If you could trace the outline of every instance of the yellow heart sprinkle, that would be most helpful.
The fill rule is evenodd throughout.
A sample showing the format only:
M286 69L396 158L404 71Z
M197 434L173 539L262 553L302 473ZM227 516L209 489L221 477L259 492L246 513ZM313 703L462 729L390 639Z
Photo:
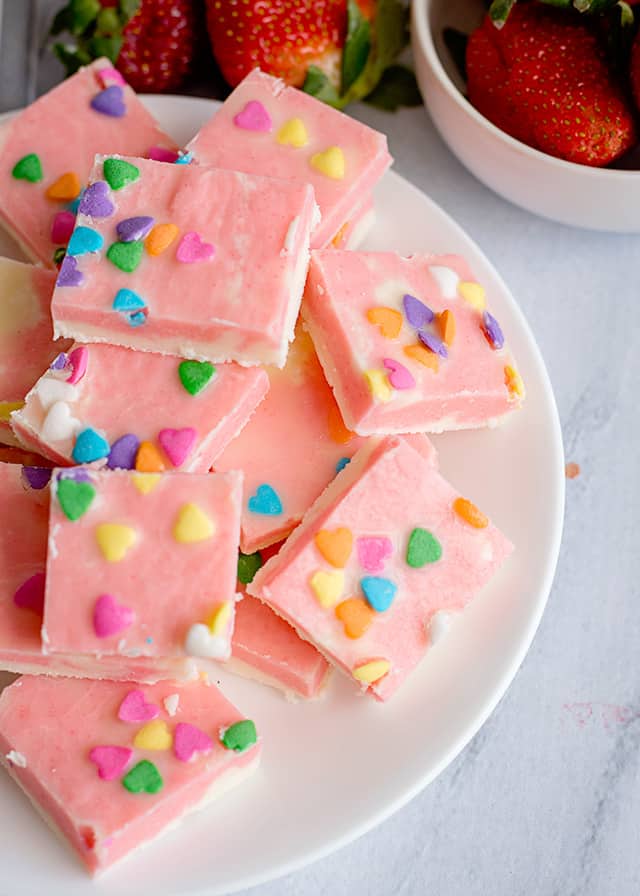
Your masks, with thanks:
M81 185L78 175L74 172L67 172L57 179L54 183L50 185L46 192L47 198L62 201L71 201L77 198L81 190Z
M133 744L136 748L146 750L156 750L158 751L170 749L173 743L173 737L169 730L166 722L161 720L154 720L144 725L137 733L134 739Z
M139 473L137 474L132 474L131 479L135 487L139 493L145 495L149 493L157 486L161 479L160 474L154 473Z
M380 370L373 369L364 372L364 376L368 386L373 396L379 400L386 403L392 399L393 391L388 381L386 373Z
M325 608L329 608L336 604L341 597L344 585L344 574L340 571L335 571L327 572L319 570L314 573L310 580L310 585L320 605Z
M389 672L391 668L390 661L383 659L379 659L368 662L353 669L353 677L360 681L370 684L377 682Z
M332 146L322 152L317 153L312 156L310 162L311 166L327 177L338 180L342 180L345 175L345 161L344 154L341 148L337 146Z
M152 256L158 256L167 249L177 236L179 231L178 227L171 223L165 223L154 226L145 240L145 248L148 254Z
M484 310L486 306L486 296L484 288L477 282L462 281L458 283L458 291L462 298L478 311Z
M223 635L226 630L232 614L232 606L230 602L226 602L219 605L209 619L207 624L213 636Z
M103 523L96 526L96 539L99 547L105 559L109 562L118 562L123 559L129 549L136 542L136 530L124 525L111 523Z
M518 371L512 365L506 365L504 369L505 383L511 395L514 395L520 398L523 398L525 394L525 390L523 381Z
M292 118L286 122L280 129L277 134L276 141L282 145L290 145L296 148L304 147L308 142L308 134L303 121L299 118Z
M2 401L0 404L0 421L8 422L12 412L23 408L25 403L24 401L18 401L14 402Z
M174 539L180 543L196 543L211 538L215 532L215 526L212 520L194 503L187 503L182 506L176 519L173 530Z

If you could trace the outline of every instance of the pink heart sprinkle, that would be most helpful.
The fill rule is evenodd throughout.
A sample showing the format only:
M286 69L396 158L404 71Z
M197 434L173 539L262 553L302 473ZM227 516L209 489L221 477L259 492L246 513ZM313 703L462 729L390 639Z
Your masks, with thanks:
M174 742L173 746L175 755L180 761L189 762L196 752L205 753L210 751L213 746L213 740L204 732L195 726L185 723L179 723L176 727L174 733Z
M356 544L358 559L361 566L368 572L376 573L383 570L385 560L391 557L393 550L393 546L391 540L387 537L361 537L357 539Z
M45 572L37 572L25 581L15 592L13 598L14 604L18 607L30 610L42 616L44 607L45 585Z
M52 224L50 238L52 243L56 245L67 245L69 241L75 225L75 215L70 211L60 211L55 214Z
M262 103L255 100L250 100L239 113L235 115L233 120L236 126L247 130L266 133L272 131L272 121L268 111Z
M89 354L88 350L86 346L79 346L72 351L68 357L68 363L72 368L71 375L67 378L67 382L72 385L76 384L82 379L86 372L88 364Z
M117 746L106 745L94 747L89 754L89 758L97 767L99 777L107 782L120 776L125 770L130 762L133 755L133 750L129 748Z
M135 723L151 721L157 718L160 713L159 707L146 701L143 690L136 689L129 692L125 697L120 705L118 712L118 718L123 721Z
M119 604L111 594L103 594L97 600L94 607L93 618L94 629L97 637L102 638L112 636L130 627L135 620L135 612L130 608Z
M104 88L114 85L125 86L127 82L118 70L112 67L106 67L97 71L97 75L101 82Z
M174 163L178 158L178 152L161 146L153 146L149 149L148 156L149 159L168 163Z
M208 260L213 257L216 248L211 244L204 242L197 232L187 232L182 238L178 246L176 257L179 262L189 264Z
M184 463L191 453L195 445L197 438L197 431L190 427L180 429L175 429L167 428L160 431L158 435L158 440L163 450L174 467L180 467Z
M389 371L388 378L392 387L398 390L409 389L415 387L416 383L415 379L410 371L403 365L394 359L386 358L382 360L384 367Z

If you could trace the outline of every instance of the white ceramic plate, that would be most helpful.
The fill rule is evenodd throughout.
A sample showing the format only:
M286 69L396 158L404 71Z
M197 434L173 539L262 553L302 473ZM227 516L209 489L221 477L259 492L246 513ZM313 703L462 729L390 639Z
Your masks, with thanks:
M525 408L497 430L449 434L436 439L444 474L484 509L518 547L508 565L387 706L356 696L349 682L335 676L324 701L290 705L277 693L229 675L220 675L224 692L255 720L265 743L261 770L247 784L91 883L71 852L58 843L6 775L0 778L0 895L9 896L140 896L141 892L162 896L227 893L292 871L348 843L399 809L448 765L484 723L513 678L531 642L549 594L560 542L564 501L563 455L558 415L545 367L531 332L504 283L474 243L432 201L394 173L388 173L377 190L377 224L366 244L367 249L463 253L491 297L491 306L507 334L529 392ZM216 108L209 100L153 96L144 100L166 130L185 143Z

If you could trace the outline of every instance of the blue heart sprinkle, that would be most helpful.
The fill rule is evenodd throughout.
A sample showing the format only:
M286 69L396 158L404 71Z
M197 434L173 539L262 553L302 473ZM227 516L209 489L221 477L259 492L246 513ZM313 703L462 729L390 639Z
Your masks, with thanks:
M92 462L108 456L110 452L110 446L104 437L91 427L88 427L78 434L72 454L73 459L80 464Z
M251 512L259 514L273 516L280 515L283 511L281 500L275 490L269 484L261 484L258 488L255 495L251 496L248 501L248 508Z
M336 474L341 472L350 462L351 458L347 457L342 457L336 464Z
M142 325L146 322L147 318L146 314L142 311L137 311L127 316L128 323L132 327L137 327Z
M85 190L83 188L77 198L66 205L66 208L74 214L77 214L80 204L84 194Z
M181 153L175 161L174 164L182 165L186 165L191 163L193 159L193 156L191 152L187 152L185 153Z
M122 312L137 311L146 307L146 303L139 294L127 288L121 288L117 293L114 299L112 306L114 310Z
M385 578L373 576L361 578L360 583L361 587L367 601L376 612L384 612L391 606L397 591L397 586L391 581Z
M103 246L104 240L100 233L91 228L83 226L77 226L73 232L67 248L67 254L73 256L78 256L87 253L99 251Z

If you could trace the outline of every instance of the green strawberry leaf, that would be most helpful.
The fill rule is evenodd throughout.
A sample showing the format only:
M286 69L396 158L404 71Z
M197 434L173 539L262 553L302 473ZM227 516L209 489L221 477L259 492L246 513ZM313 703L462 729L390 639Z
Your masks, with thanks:
M121 29L120 18L117 11L113 8L103 8L97 16L96 27L96 35L103 36L109 36L118 33Z
M139 9L141 5L141 0L120 0L119 7L120 12L124 18L125 23L128 22Z
M355 0L348 0L347 8L348 22L346 39L342 59L341 92L345 92L357 78L365 67L371 47L371 25L363 16Z
M325 73L318 66L311 65L308 69L303 87L303 91L328 104L337 108L340 107L340 98L336 89L331 83Z
M512 9L515 4L516 0L493 0L489 8L489 16L492 21L498 28L504 25Z
M395 111L401 106L421 106L422 100L414 74L409 68L401 65L392 65L384 71L380 81L371 93L365 98L365 102L378 108L388 111Z
M69 10L70 24L69 31L75 35L81 35L96 18L102 9L101 3L97 0L70 0L68 8Z
M91 58L107 57L111 62L115 64L122 46L123 38L116 36L97 36L90 39L87 43L87 48Z

